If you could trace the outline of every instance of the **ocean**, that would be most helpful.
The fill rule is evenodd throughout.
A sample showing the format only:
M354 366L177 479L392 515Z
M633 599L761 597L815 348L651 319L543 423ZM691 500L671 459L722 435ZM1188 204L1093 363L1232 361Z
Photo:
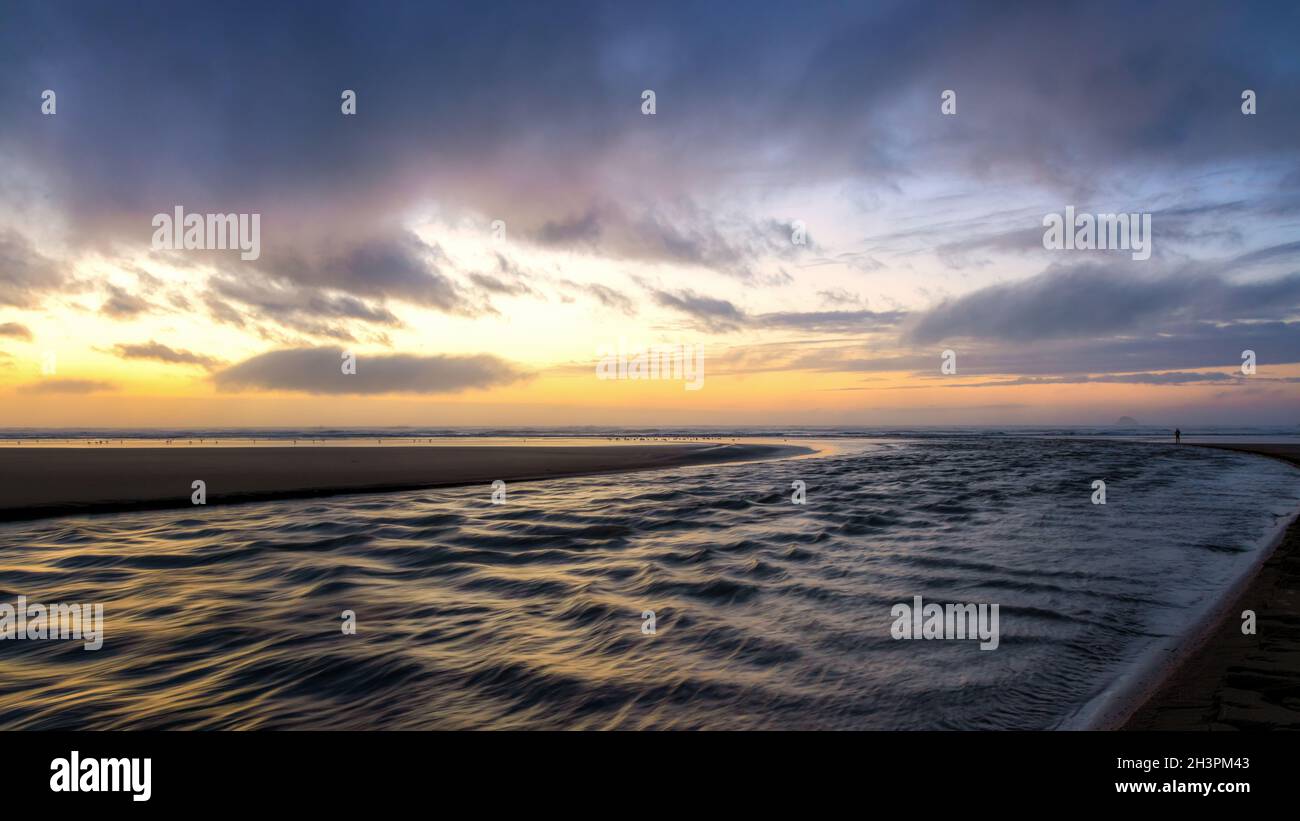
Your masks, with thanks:
M1069 438L1073 431L979 435L954 430L880 436L847 430L802 432L800 440L825 452L802 458L511 484L504 504L493 504L488 486L52 519L0 525L0 601L84 602L104 605L104 647L90 652L74 641L0 640L0 727L7 729L1025 729L1084 727L1093 706L1188 631L1259 558L1261 549L1300 505L1300 470L1259 456L1151 442ZM899 640L891 636L892 608L920 596L927 602L997 604L1000 613L997 649L969 640ZM1105 481L1105 504L1094 504L1094 480ZM795 481L807 488L803 505L792 502ZM344 610L355 616L355 634L344 633Z

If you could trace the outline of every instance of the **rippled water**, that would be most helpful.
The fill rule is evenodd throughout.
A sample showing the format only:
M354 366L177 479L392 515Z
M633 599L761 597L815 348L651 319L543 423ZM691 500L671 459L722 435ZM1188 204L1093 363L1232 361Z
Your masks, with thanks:
M93 652L72 641L0 641L0 728L1037 728L1061 726L1162 639L1177 633L1246 567L1266 532L1300 503L1300 470L1261 458L1206 449L1109 442L948 440L836 443L832 456L511 485L506 505L492 506L487 487L63 519L0 526L0 601L93 602L105 605L105 646ZM973 641L894 641L889 608L918 594L933 602L999 603L1001 646L984 652ZM807 505L791 504L791 481L807 482ZM1107 481L1107 505L1090 503L1096 478ZM342 610L356 611L357 635L340 631ZM656 611L657 633L642 634L642 611Z

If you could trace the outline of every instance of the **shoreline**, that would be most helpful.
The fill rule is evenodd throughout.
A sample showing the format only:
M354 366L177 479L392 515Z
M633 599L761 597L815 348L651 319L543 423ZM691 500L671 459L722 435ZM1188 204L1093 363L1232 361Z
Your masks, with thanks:
M770 459L813 454L817 451L801 446L742 443L549 446L545 445L326 447L55 448L6 451L0 458L0 522L28 521L62 516L192 507L192 481L203 480L209 506L363 493L382 493L491 483L497 479L508 483Z
M1195 629L1173 649L1173 656L1155 660L1143 668L1142 683L1111 705L1112 709L1096 716L1092 729L1189 731L1300 728L1300 710L1294 706L1300 693L1300 568L1300 509L1282 521L1260 556L1208 612ZM1200 446L1244 452L1281 460L1300 468L1300 446L1271 444L1249 445L1209 444ZM1256 611L1256 634L1243 635L1241 612L1250 609Z

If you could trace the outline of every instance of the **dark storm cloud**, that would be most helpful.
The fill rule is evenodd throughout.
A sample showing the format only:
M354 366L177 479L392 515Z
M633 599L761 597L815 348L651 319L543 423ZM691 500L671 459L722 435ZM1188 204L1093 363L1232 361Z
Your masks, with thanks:
M399 325L399 319L385 308L373 306L353 296L328 294L317 289L297 287L291 283L275 282L247 277L241 280L220 276L208 281L213 293L222 300L239 302L253 309L258 316L288 324L305 319L353 320L384 325Z
M1011 211L983 213L971 218L935 221L865 239L873 248L900 253L932 251L941 261L952 268L982 267L995 261L988 255L1049 258L1056 254L1043 248L1043 209L1024 208ZM1150 212L1154 230L1161 240L1156 255L1185 256L1191 250L1202 256L1205 247L1218 254L1222 241L1237 247L1245 241L1244 230L1254 226L1270 226L1278 214L1276 198L1262 197L1255 201L1208 202L1150 210L1144 198L1105 196L1101 202L1076 204L1077 212L1116 213ZM1236 271L1247 265L1287 259L1296 253L1296 243L1287 243L1236 256L1225 264L1225 269ZM1129 252L1120 250L1088 252L1089 256L1127 256ZM1064 207L1060 202L1043 207L1050 213L1057 213Z
M1169 369L1182 370L1211 367L1240 367L1244 350L1256 350L1261 371L1272 365L1300 362L1300 322L1242 323L1224 324L1197 323L1158 334L1087 340L1042 340L1029 345L1001 344L957 346L959 374L1008 374L1041 375L1149 371ZM939 351L935 350L917 370L937 372Z
M1048 339L1026 344L989 340L969 341L954 345L960 376L1010 376L1016 378L1078 378L1093 375L1241 367L1243 350L1256 352L1259 380L1279 381L1267 375L1273 366L1300 363L1300 321L1287 322L1187 323L1152 334L1093 339ZM831 337L799 344L775 343L752 346L731 357L720 366L734 373L793 371L867 374L909 372L920 378L955 384L962 383L940 373L942 345L898 347L888 327L873 335L869 334L856 339ZM1145 384L1166 384L1155 379Z
M343 373L343 350L336 348L300 348L273 351L253 357L213 374L213 381L223 391L285 391L325 394L453 393L469 389L495 387L527 378L528 374L509 362L490 355L453 356L449 355L424 356L408 354L357 354L355 373Z
M456 272L439 247L394 229L426 205L507 220L513 241L643 263L706 267L748 284L772 282L771 263L881 270L885 252L932 251L951 266L986 265L985 255L1041 252L1041 223L1005 191L1028 189L1066 204L1136 190L1129 209L1155 212L1161 239L1221 241L1237 258L1172 267L1117 265L1108 257L973 291L911 315L830 301L831 311L749 314L735 301L686 290L651 289L650 300L711 332L761 329L866 336L859 348L797 355L791 366L813 370L937 372L940 347L957 348L960 373L1036 376L1157 372L1237 365L1243 348L1257 350L1261 364L1300 362L1299 274L1242 283L1239 268L1290 264L1297 250L1285 232L1300 209L1300 59L1300 17L1290 2L1237 4L1186 2L996 3L734 4L531 3L127 4L6 2L0 38L0 154L67 223L67 243L91 247L111 242L148 249L150 216L183 203L190 211L264 213L263 255L254 263L213 257L218 273L196 297L213 318L279 340L279 329L339 340L401 325L390 304L403 301L462 317L488 313L491 295L521 294L526 280L502 271ZM337 392L430 391L507 381L514 370L492 358L363 358L356 377L342 377L327 348L269 353L222 372L221 386ZM769 206L796 189L833 200L860 187L899 193L916 180L990 196L978 219L882 220L894 232L853 251L793 245L786 213ZM70 283L61 264L0 223L0 305L32 308ZM105 314L129 318L153 307L138 296L111 288ZM591 284L580 292L630 315L636 304L619 290ZM0 169L0 209L22 214L24 206L8 168ZM59 114L39 116L39 92L57 90ZM943 89L958 91L956 117L937 114ZM357 90L358 116L340 115L339 93ZM1258 92L1259 114L1241 116L1240 93ZM658 113L642 116L640 93L656 90ZM875 345L906 326L901 351ZM197 265L206 255L171 254L173 266ZM1159 203L1143 203L1143 191L1167 194Z
M1001 345L986 349L973 348L968 356L959 355L961 372L1041 375L1071 373L1131 372L1161 370L1186 370L1210 367L1240 367L1244 350L1255 350L1261 372L1273 365L1300 362L1300 322L1242 322L1226 324L1204 322L1168 327L1157 334L1146 334L1104 339L1039 341L1031 345Z
M1165 323L1190 320L1285 319L1300 309L1300 273L1264 282L1234 283L1194 265L1159 274L1145 274L1143 266L1085 264L1055 267L1025 280L989 286L943 302L918 317L907 335L912 342L925 343L967 338L1030 342L1046 339L1090 337L1126 332L1148 334L1162 330Z
M300 292L298 310L320 314L346 316L372 322L393 322L391 314L370 308L355 297L393 298L452 314L472 315L477 311L438 266L446 261L441 249L426 243L408 230L353 239L337 239L304 242L305 249L276 250L273 245L255 266L228 265L225 270L229 281L250 279L250 270L270 280L279 280L297 287ZM326 289L357 295L347 302L324 295ZM257 306L259 299L243 300Z
M631 210L618 231L603 210L611 199L663 201L756 178L775 186L857 176L888 182L934 163L978 177L995 174L1085 188L1100 174L1138 167L1153 173L1237 157L1294 159L1300 112L1294 44L1300 24L1288 5L1168 2L1148 4L806 4L793 16L785 3L753 4L741 13L727 4L515 3L339 3L290 6L234 2L215 5L9 3L0 33L0 107L37 113L41 88L59 93L58 115L9 118L0 143L51 185L56 199L80 227L131 226L179 202L237 213L320 205L362 220L390 218L429 193L484 211L501 212L543 243L593 245L725 267L736 254L709 237ZM1259 116L1243 118L1237 110L1244 87L1259 92ZM941 89L958 91L958 116L936 116ZM339 92L348 87L359 94L356 117L339 114ZM655 117L640 115L640 92L649 87L659 94ZM612 183L608 168L627 172Z
M756 278L760 262L768 258L793 258L816 250L815 243L805 230L801 245L793 242L793 221L754 220L734 215L723 216L685 201L680 201L669 207L649 208L635 205L635 213L629 213L629 208L606 203L571 218L547 221L530 237L541 245L569 250L586 250L606 257L706 267L746 280Z
M492 310L484 301L474 302L439 269L446 258L437 246L429 245L409 231L391 231L358 238L338 236L269 247L256 263L242 263L197 251L197 256L215 266L215 273L208 277L204 302L213 320L233 325L272 323L301 334L347 341L355 340L355 324L394 327L402 322L385 304L392 299L456 315L475 316ZM147 308L148 304L115 288L115 308L121 316ZM512 288L513 284L488 278L471 281L488 292Z

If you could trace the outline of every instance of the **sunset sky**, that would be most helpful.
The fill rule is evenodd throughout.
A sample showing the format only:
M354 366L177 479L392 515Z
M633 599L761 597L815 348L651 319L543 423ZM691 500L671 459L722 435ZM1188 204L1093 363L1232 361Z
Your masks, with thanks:
M1300 413L1300 6L1078 3L1069 13L1028 4L772 4L385 3L266 9L257 4L0 3L0 426L831 424L1110 424L1124 414L1150 424L1297 424ZM1123 251L1044 250L1043 217L1065 210L1152 214L1153 254L1144 262ZM242 261L238 251L154 250L152 218L180 206L188 213L260 213L260 257ZM687 343L705 350L705 383L596 380L597 349L625 344ZM956 351L957 374L939 373L943 350ZM356 90L356 115L340 112L342 90ZM358 374L340 373L341 352L356 353ZM1242 90L1256 92L1258 114L1242 114ZM1241 375L1245 349L1257 352L1258 372ZM956 115L939 110L945 89L956 91ZM655 91L655 114L642 114L642 91ZM43 90L56 92L56 113L42 113Z

